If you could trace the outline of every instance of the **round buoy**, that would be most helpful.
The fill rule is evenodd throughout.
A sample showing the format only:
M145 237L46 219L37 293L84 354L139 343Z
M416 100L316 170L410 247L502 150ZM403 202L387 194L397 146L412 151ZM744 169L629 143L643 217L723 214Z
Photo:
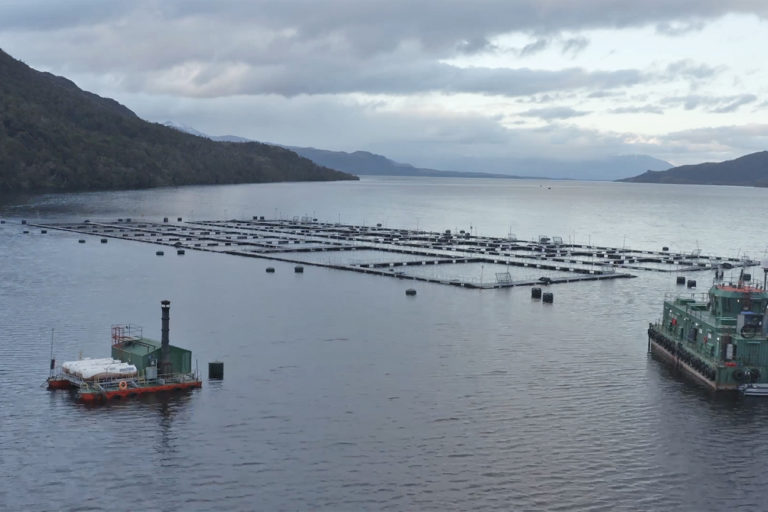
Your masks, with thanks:
M669 251L669 248L667 246L663 246L665 247L662 247L662 251L667 252L665 251Z
M182 217L179 217L178 216L177 221L180 222L182 221Z
M183 249L178 249L177 251L177 255L185 255L185 250Z
M542 295L542 291L541 288L535 287L531 289L531 297L534 299L540 299Z
M296 266L294 269L295 273L303 273L304 271L304 267L302 266Z
M162 256L164 255L164 251L156 251L156 255L158 256Z
M266 270L267 273L274 273L275 271L274 267L267 267Z
M544 303L547 303L552 304L553 302L553 293L549 292L548 293L544 293L542 299Z
M417 293L415 289L410 288L406 290L405 293L408 296L415 296Z
M676 284L680 285L684 285L686 282L686 278L683 276L678 276L676 280Z

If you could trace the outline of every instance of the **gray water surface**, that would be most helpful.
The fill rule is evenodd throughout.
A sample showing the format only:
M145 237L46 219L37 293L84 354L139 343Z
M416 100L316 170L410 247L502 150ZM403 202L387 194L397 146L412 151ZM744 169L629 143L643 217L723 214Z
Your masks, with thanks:
M676 291L675 274L637 273L638 279L553 285L554 305L530 300L530 289L472 290L310 267L297 275L290 264L190 251L184 256L155 256L156 246L120 240L76 242L81 235L22 227L17 221L178 217L191 220L311 215L325 221L437 230L470 229L484 235L532 238L542 233L578 242L658 250L662 247L730 256L746 253L759 259L766 248L765 229L751 224L764 213L768 190L746 188L501 180L364 178L359 182L220 186L45 196L7 200L0 207L0 255L0 504L6 510L682 510L763 509L768 475L761 469L767 450L768 400L713 396L647 356L647 324L660 316L664 293ZM150 397L92 408L76 403L68 393L45 391L52 328L58 361L109 354L111 324L129 322L142 325L146 336L160 339L160 299L171 299L171 342L192 350L205 377L209 360L224 361L225 380L205 383L201 390L170 397ZM712 273L691 274L704 291ZM416 298L403 295L408 287L418 288Z

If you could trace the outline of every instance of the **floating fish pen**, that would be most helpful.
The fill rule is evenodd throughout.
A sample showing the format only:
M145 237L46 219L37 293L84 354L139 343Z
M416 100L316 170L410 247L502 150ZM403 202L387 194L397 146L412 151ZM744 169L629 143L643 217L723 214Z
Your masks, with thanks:
M312 219L273 220L255 217L251 220L213 220L178 223L138 221L127 219L34 225L48 229L57 229L88 235L149 243L173 247L180 254L187 250L213 252L378 275L473 288L498 288L584 281L635 277L626 271L689 272L757 265L756 261L704 255L698 250L688 253L670 252L667 246L660 251L641 251L629 249L566 243L559 237L542 236L530 241L496 237L477 236L466 232L453 233L449 230L438 232L316 222Z

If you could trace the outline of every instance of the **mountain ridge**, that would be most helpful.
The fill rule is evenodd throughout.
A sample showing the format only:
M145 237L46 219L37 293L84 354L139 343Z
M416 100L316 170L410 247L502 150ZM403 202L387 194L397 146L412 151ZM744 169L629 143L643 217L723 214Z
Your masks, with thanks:
M509 161L507 165L537 170L548 169L554 171L554 175L500 172L426 168L395 161L382 155L362 150L350 152L320 149L312 147L292 146L272 143L291 150L302 156L311 160L318 164L341 171L361 175L419 176L432 177L498 178L509 179L554 179L614 181L616 177L609 174L611 169L622 168L632 165L639 169L648 168L640 166L651 165L666 168L673 167L667 162L644 155L621 155L599 159L563 162L555 160L539 159L516 159ZM212 136L190 127L167 121L164 125L189 133L219 141L238 142L245 142L251 139L232 135ZM567 176L569 170L580 169L581 174L574 176Z
M253 142L242 144L215 142L142 120L128 108L115 101L81 89L67 78L35 70L0 49L0 192L52 192L144 188L163 186L313 180L358 179L348 174L322 167L284 148Z
M674 167L665 171L647 171L637 176L618 180L622 182L641 183L692 184L768 187L768 151L760 151L722 162L712 162Z

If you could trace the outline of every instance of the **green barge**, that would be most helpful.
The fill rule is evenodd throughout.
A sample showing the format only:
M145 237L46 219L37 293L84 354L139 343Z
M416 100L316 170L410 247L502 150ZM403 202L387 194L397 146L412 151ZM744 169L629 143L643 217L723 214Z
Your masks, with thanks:
M53 390L63 389L76 390L78 399L87 403L103 402L113 399L129 398L146 394L200 388L202 384L197 372L192 370L191 351L171 345L169 341L169 317L170 301L164 299L161 303L161 342L144 337L141 328L128 325L113 325L112 330L111 358L93 359L89 358L64 362L57 373L53 375L55 360L51 360L51 376L47 379L48 389Z
M767 320L768 290L749 285L742 275L737 283L715 283L706 294L689 294L685 296L667 297L664 302L664 309L660 322L648 325L649 351L678 368L698 382L715 391L755 389L768 382L768 324Z

